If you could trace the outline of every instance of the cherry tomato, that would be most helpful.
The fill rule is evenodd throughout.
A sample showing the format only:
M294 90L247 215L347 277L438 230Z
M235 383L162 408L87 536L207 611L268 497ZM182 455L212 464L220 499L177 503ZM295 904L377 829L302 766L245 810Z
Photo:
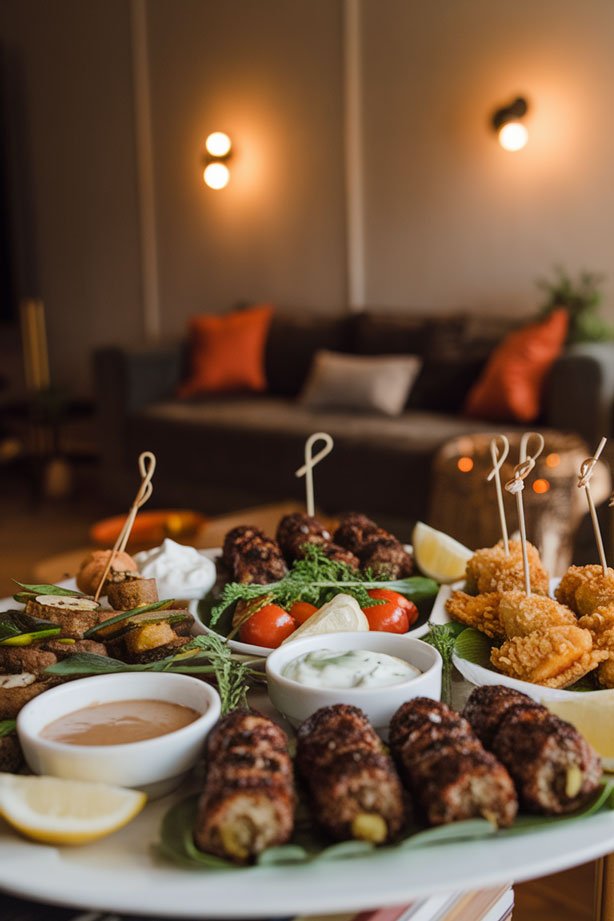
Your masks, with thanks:
M297 624L292 616L280 606L273 604L267 604L255 612L241 627L239 633L239 641L255 645L276 648L296 629Z
M398 633L406 633L418 617L418 611L414 603L399 593L389 589L371 589L367 591L371 598L384 601L384 603L363 608L368 621L370 630Z
M292 606L289 613L294 619L297 625L301 625L311 617L318 609L315 605L302 601L295 601Z

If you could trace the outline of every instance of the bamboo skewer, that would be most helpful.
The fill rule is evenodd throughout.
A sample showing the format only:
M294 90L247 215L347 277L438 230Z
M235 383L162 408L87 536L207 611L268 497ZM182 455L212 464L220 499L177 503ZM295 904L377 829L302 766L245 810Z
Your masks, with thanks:
M509 441L505 435L499 435L492 438L490 445L490 451L493 464L493 468L490 472L487 477L488 482L495 480L496 493L505 557L509 557L509 543L507 525L503 497L500 470L508 455L510 447ZM503 447L500 455L499 452L498 439L500 439Z
M151 451L145 451L140 454L138 461L141 482L134 500L131 506L123 526L112 549L95 594L94 601L98 601L114 560L117 554L125 551L138 511L150 498L153 491L152 480L156 465L156 457Z
M300 477L305 477L306 495L306 506L308 516L313 517L315 513L315 502L313 480L313 468L333 450L334 443L333 438L327 433L321 432L310 435L305 444L305 463L295 472L295 476ZM312 453L314 445L319 441L324 441L324 447L314 456Z
M542 434L529 432L524 434L521 440L520 451L520 462L513 470L513 478L505 484L505 489L516 497L517 514L519 525L525 585L525 592L527 596L531 596L531 586L530 571L527 548L526 526L525 522L523 498L524 481L534 468L537 460L544 447L544 440ZM535 437L538 441L537 449L532 455L528 455L528 447L531 437Z
M608 567L600 528L597 514L590 488L590 481L599 458L607 442L607 437L602 437L595 453L592 457L585 459L582 463L580 469L577 486L584 489L590 514L599 557L603 573L606 577ZM611 499L610 505L614 504Z

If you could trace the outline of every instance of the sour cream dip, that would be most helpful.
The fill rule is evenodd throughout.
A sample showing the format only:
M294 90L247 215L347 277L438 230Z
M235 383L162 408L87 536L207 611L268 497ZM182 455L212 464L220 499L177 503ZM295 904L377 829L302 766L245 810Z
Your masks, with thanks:
M212 560L205 556L196 548L179 544L171 539L165 539L159 547L136 554L134 559L143 578L155 578L160 600L173 598L190 599L200 598L211 589L216 579L216 567Z
M378 653L365 650L337 651L322 649L306 653L293 659L283 668L282 676L309 687L340 689L385 687L403 683L420 675L421 671L402 659L382 653Z

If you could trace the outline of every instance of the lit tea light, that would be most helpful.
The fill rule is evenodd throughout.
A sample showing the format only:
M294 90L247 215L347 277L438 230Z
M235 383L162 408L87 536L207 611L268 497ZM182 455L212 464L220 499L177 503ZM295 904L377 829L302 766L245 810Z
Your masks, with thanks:
M545 460L546 466L552 469L558 467L560 463L560 458L559 454L555 453L551 453L546 456Z
M539 478L534 481L532 485L533 491L537 494L543 494L547 493L550 489L550 484L548 480L543 478Z
M459 458L457 462L457 466L458 470L464 473L470 472L474 467L474 462L472 458L468 456L464 456Z

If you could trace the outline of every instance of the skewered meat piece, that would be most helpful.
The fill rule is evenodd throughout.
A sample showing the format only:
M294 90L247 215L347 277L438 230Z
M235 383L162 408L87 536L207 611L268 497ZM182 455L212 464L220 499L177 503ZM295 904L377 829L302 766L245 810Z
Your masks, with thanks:
M463 710L463 715L469 722L473 730L485 747L491 749L494 738L504 718L512 711L516 712L520 709L540 709L541 705L525 694L514 689L501 685L486 685L475 688L471 693Z
M107 650L104 644L90 639L77 640L57 639L51 639L44 642L44 648L55 655L59 661L71 655L85 653L103 656L108 655Z
M345 548L333 543L321 547L327 558L335 562L342 563L355 569L359 569L360 563L359 559L350 551Z
M82 562L76 578L78 589L87 595L95 595L111 554L113 550L95 550L88 553ZM109 583L125 578L127 572L138 572L137 564L131 556L125 552L116 552L103 586L103 594L105 594Z
M255 584L266 584L278 581L288 572L278 543L264 534L260 529L249 526L241 526L231 530L225 537L223 548L222 560L231 581Z
M600 760L592 748L573 726L552 714L544 707L522 707L509 710L493 740L492 750L505 765L514 779L520 800L528 811L549 815L572 812L582 805L598 787L602 771Z
M509 826L515 818L518 804L512 780L504 766L489 752L485 751L466 720L443 704L424 698L417 698L403 704L393 717L390 727L390 747L404 778L419 804L429 825L438 825L483 816L501 827Z
M116 610L123 611L131 610L141 605L145 605L157 602L158 598L157 584L155 578L145 579L138 574L126 573L126 578L118 582L109 582L107 590L108 603Z
M8 646L0 647L0 673L19 674L23 672L40 675L47 667L57 663L57 657L53 652L45 650L38 645L33 644L22 647L12 647Z
M401 784L392 761L384 751L382 743L361 710L347 705L336 705L320 709L303 723L297 731L297 768L308 788L316 820L326 833L337 840L359 839L379 844L392 839L401 831L405 821L406 803Z
M462 591L458 590L453 592L446 602L446 610L452 619L458 622L474 628L484 633L491 638L505 638L506 634L501 622L500 611L501 594L497 592L484 593L476 596L470 595Z
M59 682L55 679L42 678L30 673L23 672L15 675L0 675L0 720L16 718L22 707L32 699Z
M358 513L347 513L349 514L343 515L333 537L334 542L349 550L357 555L367 541L369 536L380 530L377 524L370 519L365 515Z
M380 530L370 538L368 542L364 544L359 553L361 568L372 570L377 578L384 578L393 580L408 577L413 573L413 559L405 550L398 540L384 531Z
M27 602L25 609L27 613L39 618L59 625L62 629L62 634L70 638L81 639L84 633L98 623L101 615L100 605L91 599L71 596L39 595Z
M208 768L204 789L200 798L194 833L195 844L202 850L239 863L247 863L268 847L279 845L288 841L292 833L294 817L294 797L292 764L287 748L287 739L280 727L255 711L239 710L220 720L209 737L207 746Z
M286 561L290 564L297 559L301 559L305 556L304 544L313 544L324 547L332 543L331 532L316 518L300 513L293 513L283 517L278 525L276 537Z

